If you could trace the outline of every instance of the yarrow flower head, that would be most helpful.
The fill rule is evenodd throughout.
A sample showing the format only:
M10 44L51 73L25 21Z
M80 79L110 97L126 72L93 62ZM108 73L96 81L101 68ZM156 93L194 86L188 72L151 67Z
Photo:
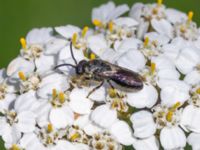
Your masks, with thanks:
M7 150L60 150L64 149L71 150L124 150L128 149L145 150L157 150L161 149L174 150L184 149L188 144L195 150L200 149L200 58L200 30L194 20L194 12L185 13L165 6L163 0L158 0L157 3L150 4L136 3L129 9L129 5L123 4L117 6L111 1L92 10L92 26L79 27L72 25L58 26L54 28L43 28L31 30L26 36L19 39L21 46L18 56L10 62L7 68L0 70L0 134Z

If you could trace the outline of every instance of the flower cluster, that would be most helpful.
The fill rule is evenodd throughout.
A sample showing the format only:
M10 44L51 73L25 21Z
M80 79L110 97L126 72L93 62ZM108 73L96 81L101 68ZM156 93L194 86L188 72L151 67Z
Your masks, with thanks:
M5 147L9 150L60 150L64 149L71 150L121 150L128 146L138 150L179 150L184 149L187 143L195 150L200 150L200 30L193 20L193 12L186 14L175 9L167 8L162 4L162 0L158 0L158 3L150 4L135 3L130 9L126 4L116 6L112 1L92 10L92 18L93 28L86 26L82 28L72 25L61 26L53 28L43 28L31 30L26 37L20 39L21 47L19 56L11 61L7 68L0 70L0 134L5 143ZM75 63L71 54L71 47L73 51L76 61L100 59L138 73L143 77L143 88L138 91L126 90L114 83L106 82L99 88L93 90L99 83L76 74L74 67ZM56 68L59 64L71 64L67 66Z

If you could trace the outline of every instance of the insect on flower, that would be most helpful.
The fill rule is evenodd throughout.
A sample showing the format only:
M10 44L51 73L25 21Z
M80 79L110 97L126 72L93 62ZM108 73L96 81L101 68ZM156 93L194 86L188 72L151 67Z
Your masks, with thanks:
M110 85L113 89L114 88L111 83L110 81L112 81L123 88L127 89L128 90L132 90L137 91L142 89L143 87L143 81L141 76L137 73L127 69L110 63L100 59L95 59L87 61L86 60L82 60L78 63L74 56L72 47L72 43L71 41L70 47L71 55L76 65L68 64L62 64L55 67L55 69L60 68L58 67L69 66L75 68L77 76L78 75L80 75L84 77L84 79L88 80L92 80L100 82L100 84L90 91L87 97L89 97L92 93L103 85L106 80Z

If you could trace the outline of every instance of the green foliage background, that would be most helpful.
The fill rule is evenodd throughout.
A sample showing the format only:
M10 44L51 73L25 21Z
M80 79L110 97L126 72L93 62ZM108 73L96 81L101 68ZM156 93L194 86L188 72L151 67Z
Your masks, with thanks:
M19 42L19 38L26 35L29 30L35 27L43 27L64 25L68 24L72 24L77 25L82 27L85 25L91 25L90 19L91 13L92 8L108 1L109 0L0 0L0 68L6 67L10 61L18 55L20 46ZM200 11L199 7L200 5L200 0L164 0L164 2L168 7L172 7L187 12L191 10L195 12L194 20L200 24ZM140 2L150 3L156 0L112 0L118 4L127 3L130 7L134 3L139 1ZM4 150L2 141L0 145L0 150ZM191 148L187 148L188 150Z

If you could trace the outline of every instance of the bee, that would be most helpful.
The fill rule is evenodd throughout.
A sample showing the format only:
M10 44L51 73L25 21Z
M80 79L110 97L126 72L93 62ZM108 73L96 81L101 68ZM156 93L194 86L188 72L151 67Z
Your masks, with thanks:
M96 58L98 59L88 60L90 61L84 60L82 60L78 63L73 54L72 41L70 44L70 50L72 58L74 61L75 65L69 64L62 64L55 67L55 69L65 66L70 66L74 68L77 75L84 76L84 79L98 81L100 84L90 91L87 97L88 98L92 93L103 85L106 80L110 85L113 89L114 88L110 81L112 81L121 87L127 89L127 90L131 90L138 91L143 89L143 78L137 73L125 68L115 65L103 60Z

